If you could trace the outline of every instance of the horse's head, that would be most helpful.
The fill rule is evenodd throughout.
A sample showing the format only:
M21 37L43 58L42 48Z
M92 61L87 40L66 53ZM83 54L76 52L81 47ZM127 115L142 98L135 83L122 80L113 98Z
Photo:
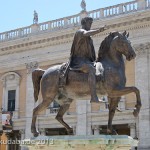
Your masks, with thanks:
M131 60L135 58L136 56L134 49L132 48L131 43L128 39L129 35L129 33L127 34L125 30L123 33L121 33L117 32L117 34L114 38L111 43L110 48L114 49L121 54L123 54L127 57L125 58L130 61Z
M105 55L107 53L110 51L113 51L112 55L118 55L118 56L123 54L124 55L126 56L126 59L130 61L131 60L135 58L136 56L135 52L131 45L131 43L128 39L129 35L129 32L127 35L126 31L122 33L117 32L113 32L108 35L102 42L100 47L98 56L98 60L101 60Z

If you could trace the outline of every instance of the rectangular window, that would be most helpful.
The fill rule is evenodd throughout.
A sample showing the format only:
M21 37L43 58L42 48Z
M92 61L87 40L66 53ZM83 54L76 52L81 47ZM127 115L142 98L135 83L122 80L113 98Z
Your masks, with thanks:
M9 90L8 93L8 111L15 111L15 104L16 94L16 90Z
M59 108L60 106L54 99L53 104L53 108Z

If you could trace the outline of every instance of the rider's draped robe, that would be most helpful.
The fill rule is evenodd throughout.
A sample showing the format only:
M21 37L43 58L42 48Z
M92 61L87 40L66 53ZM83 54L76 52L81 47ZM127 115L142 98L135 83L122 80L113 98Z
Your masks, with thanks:
M85 30L83 29L79 29L81 30L78 30L75 34L73 42L71 49L71 61L70 66L73 68L77 68L75 69L82 68L83 64L89 64L93 65L93 63L96 59L95 50L93 45L93 41L90 36L85 36L83 35Z

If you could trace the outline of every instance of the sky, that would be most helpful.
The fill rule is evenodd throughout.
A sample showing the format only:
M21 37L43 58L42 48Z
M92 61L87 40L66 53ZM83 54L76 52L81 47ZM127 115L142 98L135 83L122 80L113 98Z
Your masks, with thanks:
M24 27L29 26L33 23L33 13L35 9L38 14L38 18L39 20L38 22L40 23L65 17L77 14L82 10L80 5L81 1L82 0L0 0L1 7L0 10L0 21L1 19L0 26L0 33L7 31L13 30L15 29ZM87 11L89 11L114 5L127 2L134 1L132 0L85 0L86 2L86 7Z

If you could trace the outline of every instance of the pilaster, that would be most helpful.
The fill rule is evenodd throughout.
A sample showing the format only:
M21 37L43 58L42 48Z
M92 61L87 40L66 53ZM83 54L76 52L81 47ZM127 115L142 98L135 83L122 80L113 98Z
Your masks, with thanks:
M35 104L34 99L33 93L34 93L33 85L32 80L32 71L38 67L38 63L36 62L31 62L26 64L27 72L26 90L26 119L25 134L25 138L29 138L32 137L31 128L32 115Z
M149 79L150 73L150 61L149 56L150 44L146 43L148 44L142 44L137 47L136 46L137 55L135 63L135 85L140 91L141 96L142 106L139 116L139 146L140 150L141 150L144 148L150 148L150 111L150 100L149 102L150 95L149 91L150 85L150 77Z
M92 121L88 120L88 114L92 113L91 112L91 104L89 104L90 102L86 100L78 100L77 103L77 108L76 106L77 110L76 109L77 113L77 122L76 131L76 135L91 135L91 122Z

